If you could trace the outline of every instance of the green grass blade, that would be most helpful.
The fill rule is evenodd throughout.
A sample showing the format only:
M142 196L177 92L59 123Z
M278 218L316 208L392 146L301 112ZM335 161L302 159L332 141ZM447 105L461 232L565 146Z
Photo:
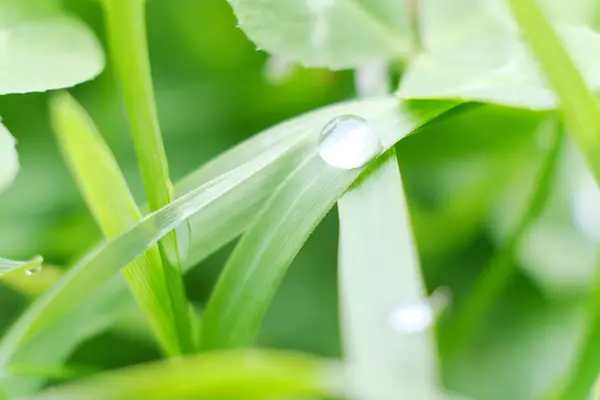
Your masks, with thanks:
M600 108L591 91L587 86L546 17L533 0L507 0L517 21L522 29L548 80L560 99L565 120L574 141L585 158L597 182L600 183Z
M316 152L317 141L314 139L315 151L276 192L257 217L252 226L236 247L221 276L207 306L203 328L202 347L207 349L239 347L251 344L260 327L262 319L289 265L317 225L344 192L359 175L363 168L348 170L334 168L325 163ZM382 113L380 118L369 119L386 149L423 124L443 113L453 105L439 104L427 104L428 108L422 109L410 108L408 104L386 116Z
M157 210L171 203L173 194L166 154L160 129L151 75L146 34L145 13L145 0L105 0L106 22L110 46L116 70L121 82L139 164L151 212ZM191 320L180 268L180 261L176 233L172 232L159 243L165 280L171 300L172 315L175 319L181 352L189 353L194 351L194 344Z
M209 205L217 201L224 195L253 176L256 172L268 166L271 160L260 159L252 165L232 171L225 176L218 178L191 192L160 210L147 216L143 220L115 238L99 246L74 265L62 278L59 282L37 300L10 329L0 344L0 372L4 368L19 348L69 311L117 272L143 254L163 237L191 216L205 209Z
M140 221L142 217L124 178L111 152L93 122L82 107L66 92L53 96L50 104L51 114L54 128L63 156L67 163L89 208L107 240L113 238ZM144 312L165 353L169 355L182 354L184 350L179 342L176 323L167 286L165 284L165 276L158 247L153 247L123 271L131 289Z
M43 262L43 258L41 256L37 256L27 261L18 261L2 258L0 258L0 278L4 275L21 271L25 272L31 270L38 268L40 268Z
M403 392L408 398L428 400L436 397L436 363L435 346L431 330L427 329L404 334L395 331L390 323L392 312L403 305L428 304L414 241L401 178L394 150L392 150L345 194L338 203L340 219L339 271L342 328L345 358L348 363L353 390L357 398L392 398Z
M18 158L15 146L16 142L10 133L3 124L0 123L0 192L2 192L14 179L17 174L19 167Z
M140 366L102 374L77 382L49 389L32 398L37 400L96 398L126 399L137 398L192 398L210 399L227 397L260 399L295 395L318 396L334 396L339 394L342 378L341 366L332 361L295 353L277 351L253 350L243 351L215 352L180 359L176 362L163 362Z
M465 299L459 303L454 314L449 322L448 331L443 334L444 354L448 351L455 353L463 350L465 345L471 341L486 314L515 274L517 266L514 260L516 249L529 229L536 221L544 209L549 197L556 178L557 163L563 141L561 133L562 126L554 119L540 129L548 130L552 137L552 142L539 167L526 205L515 226L503 246L489 263L483 275Z

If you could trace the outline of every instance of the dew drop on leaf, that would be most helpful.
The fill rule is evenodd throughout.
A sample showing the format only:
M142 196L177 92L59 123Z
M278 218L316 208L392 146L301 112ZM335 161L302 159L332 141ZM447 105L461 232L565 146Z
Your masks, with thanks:
M421 332L430 328L434 322L435 318L435 312L432 306L427 301L421 301L404 304L394 309L389 316L389 324L393 330L401 334L408 334Z
M378 156L383 152L383 147L372 125L364 119L358 116L352 115L345 115L336 118L329 122L322 131L319 142L318 155L328 164L336 168L345 169L349 169L360 168Z

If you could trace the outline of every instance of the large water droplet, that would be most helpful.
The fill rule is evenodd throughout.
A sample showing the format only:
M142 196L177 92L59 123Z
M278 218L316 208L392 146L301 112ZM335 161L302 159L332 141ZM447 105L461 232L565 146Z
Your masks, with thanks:
M600 192L593 178L589 176L580 184L575 193L572 212L574 221L577 228L584 236L594 242L600 242Z
M43 267L40 265L38 265L31 268L29 268L25 270L25 274L28 276L31 276L37 274L41 272Z
M419 301L405 304L402 305L393 310L389 316L389 325L397 332L403 334L410 334L424 331L430 328L433 324L435 320L435 311L428 301Z
M328 164L334 167L342 169L349 169L358 168L363 166L378 156L383 152L383 147L371 124L361 117L353 115L345 115L336 118L328 123L323 130L321 134L318 152L321 158Z

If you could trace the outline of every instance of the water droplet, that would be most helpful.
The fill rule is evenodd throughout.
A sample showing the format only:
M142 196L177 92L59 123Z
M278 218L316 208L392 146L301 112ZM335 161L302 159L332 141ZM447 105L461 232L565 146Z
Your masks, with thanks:
M580 233L587 238L594 242L600 242L600 191L592 177L588 176L579 186L576 190L573 205L572 213L575 224Z
M383 152L383 147L372 126L364 119L358 116L352 115L345 115L336 118L328 123L321 133L318 152L321 158L328 164L334 167L342 169L350 169L362 167L378 156Z
M397 332L403 334L408 334L421 332L427 330L433 325L435 318L435 313L433 307L426 301L419 301L401 305L392 311L389 317L389 325Z
M182 263L186 260L189 255L191 246L192 238L192 230L190 221L188 219L177 228L176 227L177 241L177 245L179 256L179 262Z
M25 274L28 276L31 276L40 273L42 270L42 266L40 265L38 265L31 268L29 268L25 270Z

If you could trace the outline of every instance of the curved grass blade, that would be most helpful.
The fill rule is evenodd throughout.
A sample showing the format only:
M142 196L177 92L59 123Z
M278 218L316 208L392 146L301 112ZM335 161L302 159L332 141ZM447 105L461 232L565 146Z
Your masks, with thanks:
M3 124L0 123L0 193L9 186L17 174L19 167L18 156L15 147L16 142L10 133Z
M414 325L413 331L397 332L391 319L394 311L407 307L422 307L423 319L432 318L433 312L428 304L410 224L410 220L395 152L392 148L377 164L371 166L353 187L340 198L338 205L340 220L339 270L342 327L345 358L348 364L349 378L357 398L395 398L400 393L414 400L428 400L439 397L437 391L435 345L429 324L422 326Z
M207 349L241 347L252 344L268 306L293 259L321 220L363 170L359 168L347 170L334 168L323 161L315 150L314 154L285 181L265 206L249 230L237 246L227 264L208 303L203 326L202 347ZM388 148L423 124L443 113L456 104L438 103L416 113L407 106L379 120L370 120L384 147Z
M91 212L107 239L113 238L142 219L142 215L137 206L114 157L91 119L80 105L67 92L53 96L50 103L51 115L56 136L63 155ZM165 275L158 247L153 247L123 270L130 287L144 312L165 353L169 355L178 355L184 353L187 347L180 339L168 289L165 283Z
M175 362L160 362L97 375L77 382L48 389L32 399L45 400L59 399L64 400L85 398L90 399L170 398L191 397L205 399L229 397L242 398L273 398L279 396L303 395L312 396L333 396L338 395L342 386L342 369L337 363L305 355L288 352L259 350L246 350L242 351L216 352L179 359Z
M557 163L563 140L561 132L562 126L553 119L540 129L548 130L553 135L551 144L539 167L527 204L519 218L517 223L504 245L489 263L484 274L472 290L457 308L456 313L452 316L448 327L449 331L444 334L442 342L444 354L448 351L459 352L472 340L481 321L497 299L516 271L517 265L514 260L516 249L529 229L536 221L544 209L552 189L556 177Z
M12 273L21 271L25 272L36 269L36 268L40 268L43 262L43 258L41 256L37 256L28 261L16 261L4 258L0 258L0 278L4 275Z

